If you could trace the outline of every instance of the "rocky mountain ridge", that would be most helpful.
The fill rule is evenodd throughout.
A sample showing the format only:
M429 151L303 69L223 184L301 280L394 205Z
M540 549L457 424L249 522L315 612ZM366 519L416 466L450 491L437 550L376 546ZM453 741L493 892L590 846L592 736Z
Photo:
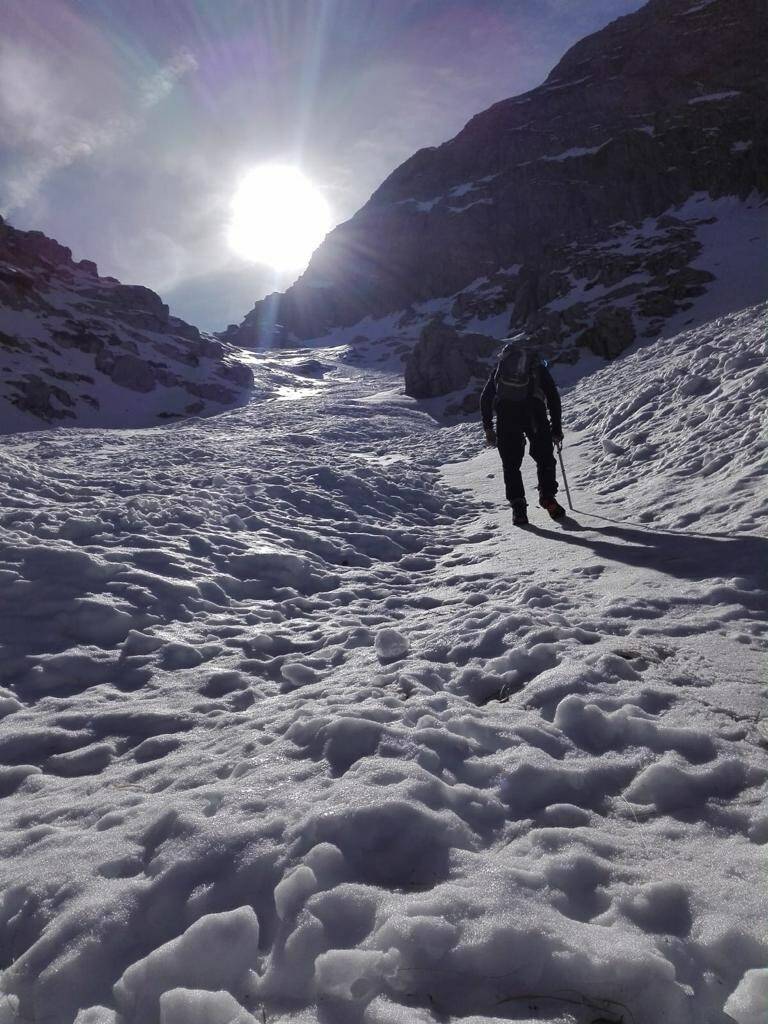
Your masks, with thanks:
M252 371L236 359L232 347L171 315L159 296L144 286L124 285L112 277L100 277L95 262L72 260L71 250L38 231L22 231L0 221L0 433L58 425L99 426L142 426L171 419L220 411L240 401L252 383Z
M715 216L707 205L732 196L753 212L744 242L759 233L765 220L762 198L768 193L768 77L761 44L768 22L761 0L654 0L572 47L540 88L497 104L473 118L455 138L439 147L421 150L396 170L351 220L337 227L317 250L305 274L283 295L269 296L223 337L247 346L295 344L374 319L393 317L392 334L413 343L431 318L438 317L446 329L500 337L522 326L559 357L573 362L585 348L610 358L641 336L653 336L706 292L718 275L697 264L703 250L699 230ZM435 334L417 345L408 378L423 380L409 391L419 397L439 393L446 383L428 379Z

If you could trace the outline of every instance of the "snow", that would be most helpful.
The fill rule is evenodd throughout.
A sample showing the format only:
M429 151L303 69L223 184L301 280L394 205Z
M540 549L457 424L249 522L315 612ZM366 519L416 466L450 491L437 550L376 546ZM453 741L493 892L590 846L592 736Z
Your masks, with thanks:
M753 194L743 200L731 195L713 199L706 193L696 193L673 214L681 219L698 221L696 228L697 239L703 248L691 264L692 268L709 271L715 278L704 295L696 299L687 314L679 314L665 323L665 335L674 334L689 322L707 323L720 314L733 312L761 302L768 293L768 276L762 256L768 239L768 205L763 197Z
M465 322L461 330L468 332L477 332L498 339L503 339L509 334L510 310L508 306L500 313L485 317L478 315Z
M567 89L591 80L592 76L588 75L580 78L562 82L550 78L541 88L548 91L555 90ZM553 84L547 84L551 82Z
M409 645L405 635L394 629L383 629L377 633L375 641L375 648L380 660L391 660L405 656L409 650Z
M396 202L395 205L400 205L408 203L414 203L418 212L430 212L434 206L441 202L445 198L442 194L425 200L420 200L410 197Z
M482 198L459 207L452 206L448 208L450 213L461 213L477 205L494 205L494 200L490 198Z
M460 197L478 188L477 184L473 182L465 182L452 188L448 194L452 197Z
M688 299L681 311L666 318L659 332L668 338L692 323L707 323L718 315L738 310L762 301L768 293L768 280L760 254L768 239L768 208L763 197L753 194L743 199L733 196L725 196L714 199L706 192L691 194L686 202L665 212L678 220L692 224L700 250L688 265L694 269L708 271L713 277L702 295ZM579 303L609 303L613 307L630 307L635 313L636 320L643 323L634 307L645 286L653 283L647 271L624 276L610 285L596 284L590 279L570 274L570 290L547 303L547 311L560 312ZM597 245L598 250L619 255L662 253L668 241L656 218L650 218L635 226L614 225L614 234L610 239Z
M728 90L725 91L703 95L693 98L688 101L689 105L693 105L701 103L719 101L719 100L732 98L741 95L741 92L736 90ZM690 11L686 13L691 13Z
M613 285L591 284L588 277L576 279L571 275L571 290L559 297L550 301L547 305L547 309L554 311L560 311L567 308L576 302L591 301L611 296L612 292L620 290L629 285L640 285L646 283L650 280L650 275L646 273L629 274ZM622 304L618 301L614 301L613 306Z
M493 180L498 174L490 174L476 181L464 182L450 188L447 193L423 200L418 200L412 197L396 201L394 205L402 205L408 203L415 204L416 211L425 213L429 212L438 204L447 198L453 199L462 197L473 191L484 189L487 182ZM493 203L492 199L485 198L461 207L449 207L450 212L460 212L477 203Z
M763 1024L768 1017L768 968L747 971L737 988L731 995L725 1005L724 1009L737 1024Z
M211 991L238 991L247 978L250 968L255 967L259 935L258 919L251 907L242 907L225 913L204 916L191 925L179 938L172 940L131 965L114 986L114 996L118 1011L126 1018L140 1020L146 1024L157 1024L160 1020L160 997L172 989L193 988Z
M81 427L99 426L124 427L154 425L166 419L214 413L245 400L251 382L247 371L233 359L234 349L206 335L195 338L188 325L140 305L141 299L130 299L130 291L111 279L95 277L71 263L51 268L37 262L27 275L32 284L22 299L18 294L9 299L4 291L0 309L0 337L5 338L0 351L0 433L43 429L58 421ZM45 409L44 395L50 387L48 420L28 408ZM5 259L0 262L7 275L14 268ZM125 307L130 300L139 304L139 308Z
M768 760L759 703L766 642L765 455L760 436L766 379L763 305L712 320L606 364L564 391L565 463L577 512L557 525L532 503L530 529L513 533L496 451L484 450L478 422L443 427L403 393L398 369L378 360L393 323L370 321L378 338L354 364L348 357L354 333L327 338L321 357L287 351L252 357L258 391L249 405L209 418L138 430L60 429L4 437L0 490L0 1022L48 1020L61 1024L328 1024L485 1024L505 1020L567 1024L726 1021L752 1024L764 1014ZM291 379L309 384L292 399L276 394Z
M700 0L687 10L688 11L683 12L684 15L688 15L697 12L706 8L716 1L714 0Z
M596 153L608 143L602 143L601 145L592 147L572 147L554 156L546 156L541 159L551 162L560 162L565 160Z

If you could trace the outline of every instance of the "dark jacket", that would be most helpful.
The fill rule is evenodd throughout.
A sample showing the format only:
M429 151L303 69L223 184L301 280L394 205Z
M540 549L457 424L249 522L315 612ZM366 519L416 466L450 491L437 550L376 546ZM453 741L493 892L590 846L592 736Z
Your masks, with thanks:
M533 371L537 376L536 383L539 391L544 395L553 433L558 435L562 434L562 422L561 401L554 379L544 364L537 362ZM483 425L487 429L493 427L493 416L496 411L496 378L498 370L498 365L492 372L482 392L480 403ZM511 405L518 406L521 420L525 419L527 413L535 413L537 409L529 407L529 403L535 403L540 407L543 403L537 397L530 397L523 402L505 403Z

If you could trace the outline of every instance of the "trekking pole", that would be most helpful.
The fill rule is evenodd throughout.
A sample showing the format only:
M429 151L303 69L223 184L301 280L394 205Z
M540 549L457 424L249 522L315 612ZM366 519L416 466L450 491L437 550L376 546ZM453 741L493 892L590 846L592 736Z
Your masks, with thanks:
M571 511L575 511L572 501L566 473L562 455L562 442L559 442L556 447L562 475L567 497L569 507Z

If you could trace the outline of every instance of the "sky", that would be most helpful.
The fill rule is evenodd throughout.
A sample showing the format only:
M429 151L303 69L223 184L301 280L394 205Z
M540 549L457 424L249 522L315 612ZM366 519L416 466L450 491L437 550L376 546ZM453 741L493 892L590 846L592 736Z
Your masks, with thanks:
M298 272L278 273L234 254L226 241L230 204L239 183L252 167L274 162L299 166L327 199L334 224L347 220L398 165L421 147L437 145L455 135L471 117L495 102L538 86L572 43L642 5L639 0L132 0L5 0L0 6L0 214L20 229L39 229L71 247L75 258L96 259L100 273L154 288L177 315L210 331L240 321L256 300L293 282Z

